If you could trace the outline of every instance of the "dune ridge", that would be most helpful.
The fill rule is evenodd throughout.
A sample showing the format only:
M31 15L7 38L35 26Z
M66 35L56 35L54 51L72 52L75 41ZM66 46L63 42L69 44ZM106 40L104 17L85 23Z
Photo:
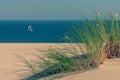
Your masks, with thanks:
M20 75L12 74L12 71L22 69L24 68L22 66L18 66L17 63L19 63L16 58L15 55L16 54L23 56L29 59L31 59L34 57L28 54L34 54L32 53L39 54L38 49L43 50L47 49L50 46L56 47L65 46L68 44L64 43L60 43L56 44L52 43L0 43L0 80L18 80L25 76L24 74L22 75ZM108 60L104 63L106 64L101 65L99 68L95 69L94 69L80 73L74 73L67 76L62 77L64 78L60 78L57 80L120 80L120 59L115 59L113 60ZM29 75L31 74L27 74L25 75Z

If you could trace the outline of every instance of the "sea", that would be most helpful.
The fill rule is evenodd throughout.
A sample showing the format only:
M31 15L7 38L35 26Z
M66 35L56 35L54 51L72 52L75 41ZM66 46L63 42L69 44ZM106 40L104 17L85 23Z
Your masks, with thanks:
M64 39L64 35L68 34L73 25L77 24L76 23L76 21L68 20L42 20L44 21L40 20L8 20L10 21L6 20L2 21L1 19L0 24L0 43L64 43L67 41Z

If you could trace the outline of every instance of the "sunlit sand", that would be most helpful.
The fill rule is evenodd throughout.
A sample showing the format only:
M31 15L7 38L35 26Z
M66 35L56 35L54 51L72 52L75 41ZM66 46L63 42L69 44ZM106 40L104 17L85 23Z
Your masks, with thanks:
M58 46L56 44L42 43L35 43L31 44L27 43L1 43L0 46L0 80L18 80L25 76L30 75L29 73L23 74L17 74L19 75L13 74L15 70L20 70L24 69L23 66L19 66L18 63L20 63L15 56L16 54L19 55L23 56L30 60L31 59L34 57L29 54L37 54L41 53L37 50L39 49L44 50L48 48L50 46L56 46L54 47ZM66 76L62 78L59 78L59 80L120 80L120 60L118 59L114 59L116 60L108 60L102 65L98 68L96 69L94 69L80 73L74 73ZM66 44L60 44L63 46L68 45Z

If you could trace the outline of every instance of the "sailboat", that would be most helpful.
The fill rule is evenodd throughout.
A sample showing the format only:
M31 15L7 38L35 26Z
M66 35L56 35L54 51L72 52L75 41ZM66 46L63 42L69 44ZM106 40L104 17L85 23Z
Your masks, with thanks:
M28 31L33 32L32 26L30 24L28 27Z

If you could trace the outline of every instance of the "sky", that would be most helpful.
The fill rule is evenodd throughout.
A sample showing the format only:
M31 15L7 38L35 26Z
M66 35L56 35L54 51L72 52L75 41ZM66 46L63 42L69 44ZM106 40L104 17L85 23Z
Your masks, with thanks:
M106 14L110 12L118 12L119 14L120 6L120 0L0 0L0 20L74 20L82 18L80 17L88 16L88 17L92 15L96 9L98 9L104 14Z

